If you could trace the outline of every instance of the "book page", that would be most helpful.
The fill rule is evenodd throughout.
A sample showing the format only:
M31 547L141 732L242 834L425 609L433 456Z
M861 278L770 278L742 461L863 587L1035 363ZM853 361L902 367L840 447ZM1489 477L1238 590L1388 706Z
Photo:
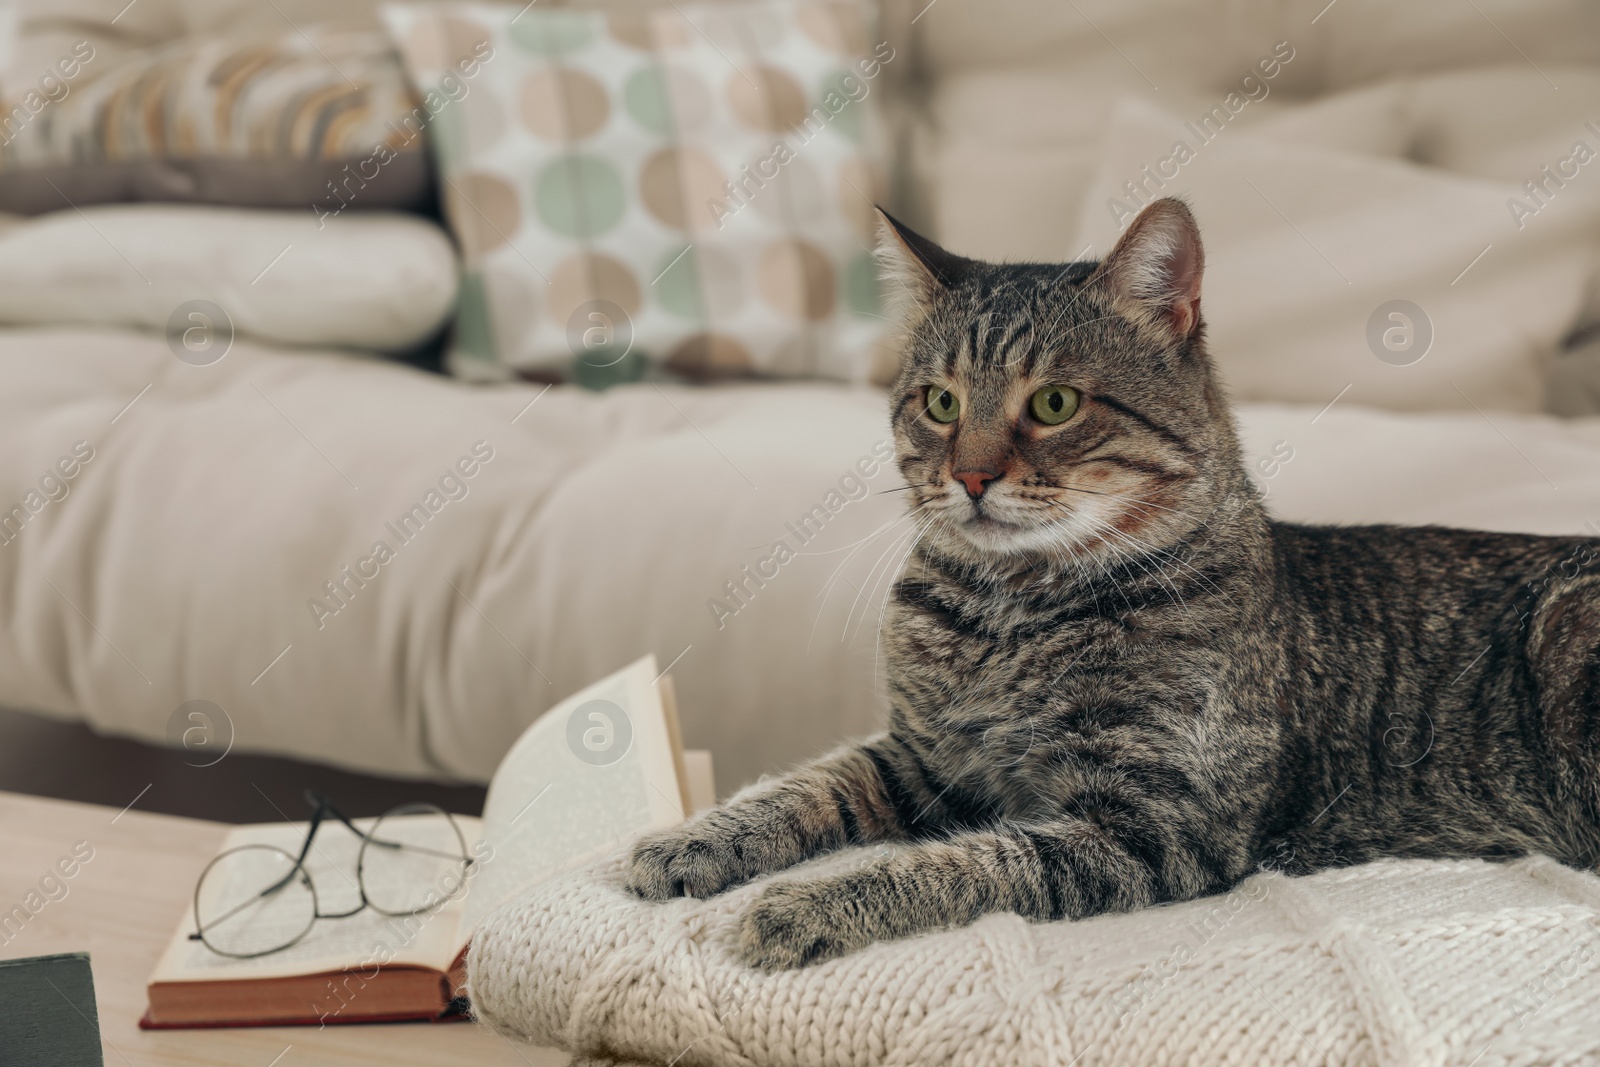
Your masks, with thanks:
M674 772L679 788L678 795L681 807L686 816L694 810L683 750L680 724L678 719L674 679L668 674L662 674L658 679L656 687L662 710L674 763Z
M683 755L686 782L690 800L689 814L698 814L715 806L716 795L712 756L708 750L685 749Z
M530 725L504 758L490 784L483 816L484 859L467 900L463 932L468 935L491 909L518 892L555 873L607 852L642 830L678 824L685 815L673 747L658 689L655 658L648 656L557 705Z
M447 901L435 910L416 915L388 916L369 907L350 917L317 919L301 939L289 948L245 960L223 955L187 936L198 928L192 898L181 927L156 968L151 981L217 981L272 978L360 968L364 972L387 965L412 965L447 971L460 941L464 897L477 872L471 870L453 899L446 896L450 886L441 886L437 897ZM362 902L356 867L361 840L335 819L322 822L304 865L314 887L316 912L327 915L356 909ZM203 906L209 915L217 912L216 901L248 897L262 882L248 862L229 862L205 878ZM223 852L243 845L266 844L298 856L309 824L278 823L236 827L224 839ZM262 913L259 923L280 925L285 939L305 928L304 912L292 908ZM387 888L378 882L381 866L369 864L363 876L370 894L382 900ZM469 844L481 834L479 819L456 815L457 824ZM355 819L356 826L369 831L374 819ZM264 940L275 931L258 928L250 931Z

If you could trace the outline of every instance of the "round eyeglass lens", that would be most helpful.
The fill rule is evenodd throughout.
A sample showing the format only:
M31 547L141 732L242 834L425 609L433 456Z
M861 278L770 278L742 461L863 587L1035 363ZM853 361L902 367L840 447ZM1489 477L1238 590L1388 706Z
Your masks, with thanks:
M469 865L464 837L452 817L441 808L424 804L409 804L389 811L374 824L359 851L358 874L369 905L387 915L407 915L432 911L458 896L464 885Z
M309 930L316 918L316 897L308 875L291 854L268 845L246 845L220 854L206 867L196 888L195 914L203 943L214 952L233 957L253 957L280 950L296 943Z

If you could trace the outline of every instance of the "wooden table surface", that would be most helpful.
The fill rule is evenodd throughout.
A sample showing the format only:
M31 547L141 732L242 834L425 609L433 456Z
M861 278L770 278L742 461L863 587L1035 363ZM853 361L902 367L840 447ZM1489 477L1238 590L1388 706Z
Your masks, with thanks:
M47 903L19 932L0 931L0 960L85 950L90 952L106 1067L351 1067L382 1064L386 1067L501 1067L565 1067L569 1059L559 1051L517 1044L474 1023L422 1023L216 1030L140 1031L136 1024L146 1007L145 986L159 956L183 916L198 875L218 849L226 825L0 792L0 917L19 904L78 842L87 842L94 854L66 883L67 894Z

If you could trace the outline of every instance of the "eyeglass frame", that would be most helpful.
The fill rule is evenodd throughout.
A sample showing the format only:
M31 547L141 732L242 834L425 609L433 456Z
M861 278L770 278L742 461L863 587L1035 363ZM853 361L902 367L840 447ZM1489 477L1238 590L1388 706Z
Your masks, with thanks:
M314 809L298 858L278 846L261 843L244 844L224 851L213 858L202 871L195 885L193 911L197 929L187 935L186 941L198 941L215 954L234 959L253 959L291 949L308 935L317 921L350 918L369 908L385 917L402 918L436 911L448 900L408 911L390 911L371 901L367 894L363 872L368 845L433 853L429 849L379 839L360 829L324 795L308 788L303 797ZM236 953L220 950L205 939L205 931L235 914L253 901L248 901L205 925L200 922L201 890L212 867L227 857L251 849L267 849L293 859L293 866L287 874L251 899L259 900L279 891L293 881L297 873L302 877L312 898L313 912L311 920L299 934L282 945L252 953ZM331 816L362 840L356 863L357 887L362 902L348 911L324 914L310 873L305 864L319 827ZM442 814L455 834L460 847L463 881L477 860L468 853L464 835L453 815L441 807L423 802L411 802L390 809L373 820L374 828L387 818L419 808Z

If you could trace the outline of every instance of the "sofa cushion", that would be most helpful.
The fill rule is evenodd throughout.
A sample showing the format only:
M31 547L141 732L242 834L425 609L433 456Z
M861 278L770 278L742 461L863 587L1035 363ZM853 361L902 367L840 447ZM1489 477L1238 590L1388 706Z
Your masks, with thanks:
M1223 90L1277 40L1287 40L1309 60L1292 71L1286 85L1291 95L1308 96L1358 87L1399 72L1428 73L1489 64L1600 64L1600 10L1582 0L1479 0L1476 6L1447 0L1418 0L1400 5L1384 0L1340 0L1293 6L1267 0L1076 0L1071 4L1041 5L1028 0L997 0L981 5L905 0L890 0L891 20L911 26L919 40L919 60L935 82L983 70L1055 69L1073 72L1083 86L1083 108L1140 89L1154 92Z
M673 665L686 746L715 749L717 773L729 786L874 727L879 715L872 681L877 614L903 509L897 472L882 463L889 432L881 393L838 385L624 386L598 394L571 386L481 388L383 361L324 351L286 352L240 337L224 360L199 367L176 358L164 337L117 330L0 330L0 448L9 458L0 477L0 598L14 621L0 629L0 704L82 720L103 731L169 744L168 721L185 700L210 699L236 727L235 751L273 752L385 774L485 780L522 729L555 701L648 652ZM457 500L439 482L479 441L494 452ZM372 577L373 546L381 539L395 555ZM785 537L794 555L780 566L762 562ZM417 536L415 506L438 507ZM825 597L818 592L847 556L850 561Z
M236 750L284 754L382 773L486 779L522 728L557 700L648 652L673 665L687 746L712 749L723 790L879 727L876 636L881 606L909 533L899 475L880 461L890 439L882 393L838 385L623 386L598 394L568 386L480 388L373 359L278 350L241 338L223 361L200 367L176 359L163 337L110 330L0 330L0 581L0 704L85 721L102 730L163 743L173 712L190 699L218 703L237 727ZM1243 407L1243 454L1279 516L1327 521L1430 522L1570 535L1600 520L1600 421L1462 412L1399 416L1345 403ZM417 505L479 440L496 456L403 547L386 528ZM381 538L397 551L375 579L349 579ZM772 562L782 539L791 558Z

